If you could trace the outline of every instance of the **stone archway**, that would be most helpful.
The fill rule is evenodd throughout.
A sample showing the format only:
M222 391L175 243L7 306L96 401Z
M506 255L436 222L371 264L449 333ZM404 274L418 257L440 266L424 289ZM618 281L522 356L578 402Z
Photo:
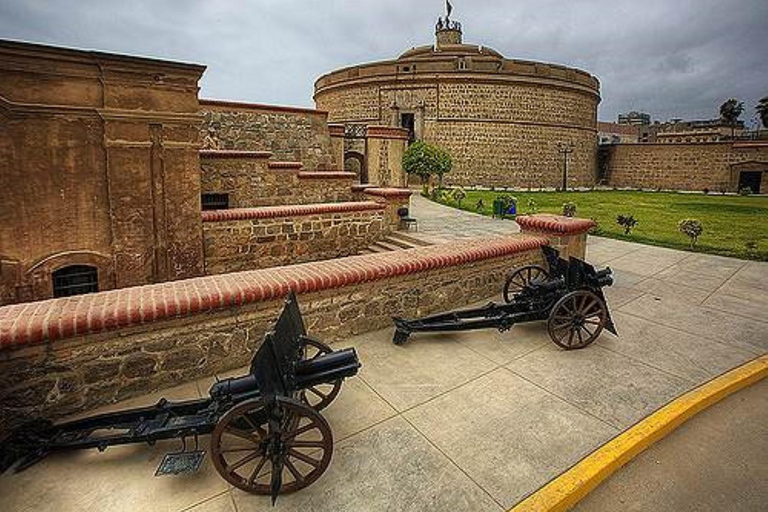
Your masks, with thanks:
M350 172L354 172L357 176L360 183L366 182L365 163L365 158L363 154L355 151L347 151L344 155L344 170Z

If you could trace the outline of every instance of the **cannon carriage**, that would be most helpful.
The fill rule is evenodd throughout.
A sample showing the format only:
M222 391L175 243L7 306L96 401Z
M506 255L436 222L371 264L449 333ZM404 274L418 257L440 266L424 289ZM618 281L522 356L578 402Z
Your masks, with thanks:
M395 331L393 341L396 345L403 345L415 332L445 332L492 328L507 331L520 322L547 321L548 332L553 342L567 350L583 348L589 345L605 330L617 335L602 288L613 284L612 270L608 268L598 271L585 261L572 257L567 260L560 258L558 251L548 246L542 247L548 268L536 265L530 265L519 268L507 277L502 292L504 303L490 303L482 307L465 309L432 315L413 320L394 317Z
M153 444L160 440L181 439L183 450L166 454L156 471L156 475L188 473L198 470L206 453L200 449L198 436L210 434L210 450L213 463L220 475L234 486L251 493L271 495L273 504L278 494L297 491L315 482L329 466L333 449L333 437L329 424L319 412L330 404L339 393L343 379L356 375L360 366L355 350L351 348L335 351L323 343L307 335L296 298L291 292L275 325L253 357L247 375L217 381L211 388L207 398L173 402L163 399L151 406L101 414L59 424L43 420L34 420L17 429L2 441L0 452L0 473L10 469L24 470L53 452L93 448L103 451L110 446L137 443ZM188 451L188 440L194 444Z

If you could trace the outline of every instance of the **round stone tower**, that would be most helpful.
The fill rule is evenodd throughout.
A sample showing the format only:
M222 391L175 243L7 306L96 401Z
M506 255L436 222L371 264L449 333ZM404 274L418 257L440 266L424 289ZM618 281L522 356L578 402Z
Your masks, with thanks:
M436 43L407 50L396 59L348 67L323 75L316 81L314 98L318 109L329 111L329 122L347 124L349 133L359 133L365 125L395 125L410 129L412 141L421 139L443 146L453 155L454 167L444 180L450 184L472 186L561 187L566 164L569 187L594 185L596 179L597 107L600 100L598 80L587 72L561 65L504 58L502 54L485 46L463 43L461 24L446 16L439 19L435 28ZM344 144L350 155L366 151L363 141L350 138Z

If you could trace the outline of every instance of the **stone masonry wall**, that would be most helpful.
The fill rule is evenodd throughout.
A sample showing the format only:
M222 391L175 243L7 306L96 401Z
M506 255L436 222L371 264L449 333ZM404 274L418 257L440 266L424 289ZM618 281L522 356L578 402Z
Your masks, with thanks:
M595 92L578 87L555 86L543 79L528 82L504 80L494 76L494 83L485 82L486 76L465 76L438 81L434 78L420 77L418 81L387 81L382 77L380 85L351 83L347 86L323 88L317 91L315 98L318 108L329 111L329 120L336 123L390 124L396 116L391 105L397 105L398 113L415 113L417 136L448 149L453 158L453 170L446 177L446 184L472 186L558 187L562 184L564 157L558 151L557 143L572 143L576 150L568 156L568 186L591 186L595 184L597 163L596 115L599 98Z
M694 190L699 191L705 188L715 191L736 191L738 187L738 173L730 166L753 162L763 162L762 166L768 169L768 146L744 144L735 145L729 142L710 143L652 144L619 144L610 146L608 150L607 173L609 186L657 189Z
M42 307L58 313L45 315L45 327L38 331L38 318L27 314L24 306L0 308L0 432L30 416L60 417L179 383L241 367L249 361L282 307L282 299L290 288L296 290L309 333L329 342L391 325L391 315L413 317L461 306L498 294L505 275L523 264L542 263L541 239L519 236L361 256L271 269L202 278L90 295L80 308L63 307L65 298L40 303Z
M219 149L261 151L271 151L277 161L301 161L308 170L341 168L342 162L335 162L327 122L327 113L318 110L207 100L200 100L203 122L201 130L201 139L206 149Z
M354 197L350 186L355 182L355 175L335 172L308 172L300 170L302 166L299 162L270 162L271 153L261 152L214 151L201 151L201 185L203 193L228 193L230 208L248 208L264 206L352 201Z
M207 275L271 267L354 255L383 237L387 229L384 219L385 205L370 201L366 202L339 204L346 210L324 213L311 213L319 208L308 208L306 213L295 207L282 209L281 215L264 218L244 218L229 220L212 220L204 222L204 236L206 271ZM225 212L211 212L229 214L248 213L229 210Z

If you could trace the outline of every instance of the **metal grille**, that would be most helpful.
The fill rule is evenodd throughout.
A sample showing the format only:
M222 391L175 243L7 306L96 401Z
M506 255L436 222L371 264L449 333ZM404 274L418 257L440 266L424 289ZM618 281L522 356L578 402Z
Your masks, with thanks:
M365 138L366 134L367 124L345 124L345 138Z
M202 196L202 210L214 210L229 209L229 197L227 193L203 193Z
M53 272L53 289L54 297L64 297L81 294L98 292L98 273L95 267L84 265L72 265Z

